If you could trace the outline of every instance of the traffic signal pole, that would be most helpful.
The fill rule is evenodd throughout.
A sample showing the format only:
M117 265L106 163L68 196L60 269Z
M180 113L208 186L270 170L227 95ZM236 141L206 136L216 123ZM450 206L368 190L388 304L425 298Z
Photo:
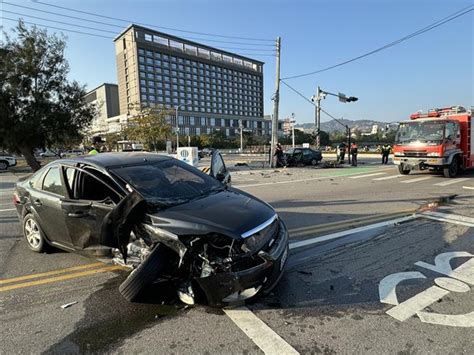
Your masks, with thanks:
M316 145L317 149L320 149L320 122L321 110L320 106L321 98L321 90L319 86L317 87L316 98L315 112L316 134Z

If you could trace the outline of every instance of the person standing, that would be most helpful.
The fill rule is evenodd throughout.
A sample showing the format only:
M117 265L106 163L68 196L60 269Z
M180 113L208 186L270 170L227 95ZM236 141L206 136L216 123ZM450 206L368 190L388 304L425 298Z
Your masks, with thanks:
M356 142L352 143L350 149L350 153L352 158L352 162L351 165L355 167L357 166L357 160L358 148Z
M89 150L88 155L97 155L98 153L98 151L94 145L90 147Z
M276 163L276 167L282 167L280 166L286 167L286 164L284 160L284 155L282 147L280 143L277 143L277 145L275 149L275 152L274 157L275 155L277 159Z
M388 165L388 160L390 152L391 152L391 148L390 144L387 143L383 145L381 149L382 155L382 164L386 165L387 163Z
M345 159L346 146L344 142L342 142L341 144L340 142L339 148L340 160L339 162L343 164Z

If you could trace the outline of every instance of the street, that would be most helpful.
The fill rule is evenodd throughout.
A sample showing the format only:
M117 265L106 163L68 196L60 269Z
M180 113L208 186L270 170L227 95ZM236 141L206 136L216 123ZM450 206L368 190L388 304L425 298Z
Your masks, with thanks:
M380 165L377 157L362 159L360 166L330 169L308 167L277 169L243 169L231 172L233 186L250 193L272 205L287 225L290 233L290 253L288 267L281 281L269 296L259 298L240 307L221 310L198 305L191 307L179 303L172 291L152 288L143 303L129 303L119 294L118 287L128 273L122 267L103 264L99 261L57 250L47 254L37 254L30 251L21 235L20 225L11 200L15 181L25 174L6 172L0 174L0 262L1 335L2 353L76 353L93 352L146 353L367 353L371 354L390 353L471 353L474 345L472 330L474 326L474 174L468 173L452 179L422 171L400 176L394 165Z

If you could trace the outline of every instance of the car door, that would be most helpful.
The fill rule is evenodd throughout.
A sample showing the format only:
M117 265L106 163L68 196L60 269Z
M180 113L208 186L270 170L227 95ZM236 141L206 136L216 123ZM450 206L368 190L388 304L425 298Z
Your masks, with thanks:
M105 245L109 246L107 241L101 240L101 232L106 215L112 210L122 197L123 192L110 176L97 170L66 166L64 167L67 187L70 193L70 198L62 201L61 208L65 211L68 233L73 245L77 249L83 249L96 246Z
M311 160L313 159L313 155L311 150L309 149L303 149L303 164L308 165L306 164L311 164Z
M224 161L219 151L218 152L217 150L213 152L211 160L210 175L219 181L220 181L226 185L230 185L231 183L231 176L225 165Z
M61 208L61 202L67 195L67 191L65 187L64 180L61 172L60 165L52 165L43 177L40 185L40 189L36 189L31 195L31 202L40 220L40 225L49 240L53 244L58 244L70 248L72 243L69 237L66 222L66 216L64 212Z

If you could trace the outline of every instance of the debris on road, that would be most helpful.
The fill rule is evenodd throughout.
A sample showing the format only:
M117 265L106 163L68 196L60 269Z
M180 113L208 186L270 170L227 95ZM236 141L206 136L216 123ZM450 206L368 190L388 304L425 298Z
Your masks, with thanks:
M77 304L78 302L79 301L75 301L59 306L63 309L65 309L71 307L73 305Z

